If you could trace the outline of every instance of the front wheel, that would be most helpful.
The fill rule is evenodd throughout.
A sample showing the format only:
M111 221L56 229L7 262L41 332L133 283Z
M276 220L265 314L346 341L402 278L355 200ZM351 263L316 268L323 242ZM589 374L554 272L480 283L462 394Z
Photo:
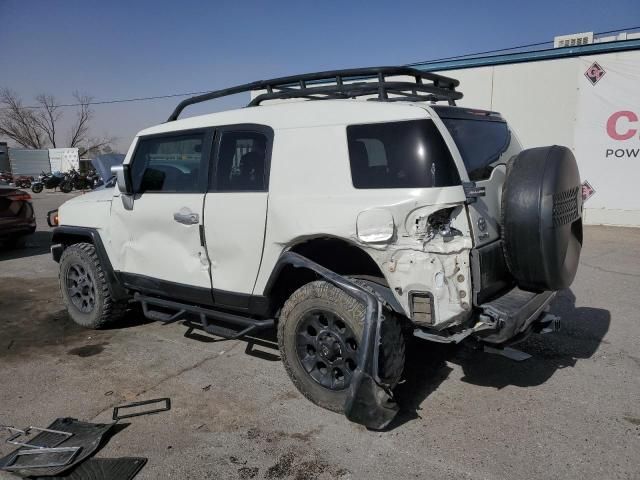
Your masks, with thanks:
M43 184L41 183L34 183L36 184L32 184L31 188L32 192L37 194L42 192L43 190Z
M326 281L314 281L303 286L293 293L283 307L278 326L278 341L282 359L287 372L297 389L310 400L321 407L344 414L344 406L351 380L359 362L359 349L362 339L366 307L355 298ZM385 382L393 388L399 381L404 367L405 345L399 321L391 312L384 311L379 360L379 373Z
M61 182L60 188L61 192L65 193L69 193L73 190L73 186L71 182L67 181L62 183Z
M78 324L84 327L97 329L121 318L124 314L127 305L126 301L116 301L112 296L110 287L93 245L88 243L79 243L67 247L61 256L59 278L62 295L70 317Z

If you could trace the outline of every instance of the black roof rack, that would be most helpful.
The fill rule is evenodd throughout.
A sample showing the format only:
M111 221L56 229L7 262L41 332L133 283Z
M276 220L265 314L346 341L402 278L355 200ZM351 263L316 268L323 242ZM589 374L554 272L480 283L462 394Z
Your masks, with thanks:
M460 84L455 79L409 67L370 67L319 72L258 81L203 94L186 99L179 103L167 121L175 121L187 106L243 92L258 90L267 91L253 99L247 106L255 106L266 100L299 98L316 99L356 98L363 96L378 95L370 100L384 101L447 101L449 105L455 105L455 101L462 98L462 93L454 89ZM415 81L403 81L387 80L387 76L411 76Z

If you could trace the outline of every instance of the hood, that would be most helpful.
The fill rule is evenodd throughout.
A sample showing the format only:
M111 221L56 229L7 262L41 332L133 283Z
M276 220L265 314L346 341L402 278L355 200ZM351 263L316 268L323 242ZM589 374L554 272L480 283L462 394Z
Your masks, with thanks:
M63 205L68 204L93 203L91 202L103 202L112 201L114 193L113 189L96 189L96 190L86 193L77 196L66 201Z

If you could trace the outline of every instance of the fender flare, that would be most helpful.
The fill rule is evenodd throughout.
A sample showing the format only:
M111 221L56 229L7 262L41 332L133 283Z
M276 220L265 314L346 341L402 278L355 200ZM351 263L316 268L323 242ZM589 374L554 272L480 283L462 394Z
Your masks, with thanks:
M381 380L378 373L378 364L382 317L382 303L376 296L350 280L295 252L287 251L282 254L278 260L274 269L275 274L286 266L311 270L330 283L366 305L362 344L359 350L359 359L358 366L354 372L345 404L345 416L351 421L362 424L371 429L383 429L393 420L399 409L392 396L389 389Z
M123 286L116 271L114 270L99 233L97 229L89 227L67 226L60 226L53 229L51 244L51 251L54 262L59 263L64 249L68 246L78 242L78 240L87 242L93 244L102 268L106 276L111 289L112 296L117 300L129 298L127 291Z

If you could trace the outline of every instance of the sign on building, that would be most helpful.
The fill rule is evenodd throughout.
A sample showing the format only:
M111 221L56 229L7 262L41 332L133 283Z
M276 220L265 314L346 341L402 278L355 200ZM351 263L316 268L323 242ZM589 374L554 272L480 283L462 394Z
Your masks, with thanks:
M590 198L585 218L590 223L627 224L640 224L640 197L637 192L640 175L640 96L638 92L638 80L640 76L640 62L631 60L628 56L604 55L596 57L580 57L581 67L579 78L575 134L575 153L579 163L580 173L583 179L589 179Z

